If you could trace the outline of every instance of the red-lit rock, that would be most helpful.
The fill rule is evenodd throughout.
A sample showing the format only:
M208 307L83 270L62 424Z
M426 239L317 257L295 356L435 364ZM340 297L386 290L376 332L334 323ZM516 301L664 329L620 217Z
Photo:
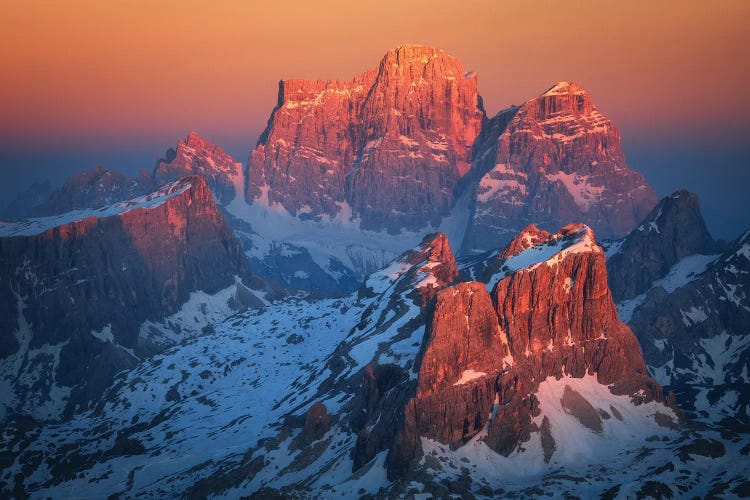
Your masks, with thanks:
M205 178L215 197L224 205L230 203L237 193L235 191L235 181L241 179L242 171L242 165L229 155L220 147L203 138L196 132L190 132L185 140L178 141L177 148L168 150L164 158L158 161L153 173L153 183L157 186L178 179L183 176L197 174Z
M582 220L595 229L600 237L606 238L623 236L632 230L656 204L655 194L641 175L627 167L620 145L620 133L610 120L600 113L587 92L574 83L560 82L543 94L519 107L506 110L491 120L480 144L473 172L478 178L474 219L468 242L470 248L486 250L497 245L497 235L517 231L531 222L544 229L555 229L572 220Z
M475 75L465 73L459 61L438 49L407 45L388 52L377 69L364 72L349 82L290 80L280 82L278 103L249 161L248 199L255 202L279 203L291 213L306 217L335 216L347 202L364 228L396 232L402 229L422 230L430 223L436 228L442 217L447 216L453 204L453 191L458 179L469 170L473 143L479 134L484 113L480 106Z

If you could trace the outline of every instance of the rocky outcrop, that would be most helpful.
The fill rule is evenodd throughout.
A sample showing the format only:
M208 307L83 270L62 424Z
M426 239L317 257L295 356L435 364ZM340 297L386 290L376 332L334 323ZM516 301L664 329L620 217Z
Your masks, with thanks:
M171 148L166 152L165 157L158 161L153 173L154 184L158 186L175 180L187 175L199 175L203 176L220 204L225 205L229 204L236 195L242 195L236 192L236 186L241 186L242 180L242 164L236 161L221 148L202 137L196 132L190 132L186 139L178 141L176 149Z
M308 444L320 439L327 433L331 425L331 419L328 413L327 408L324 403L319 401L312 405L307 414L301 436L304 443Z
M86 404L107 386L116 372L134 365L140 356L152 354L156 348L139 335L139 327L145 320L159 320L175 312L197 290L214 293L235 283L235 276L250 278L249 268L241 248L216 206L203 177L193 176L180 179L147 196L118 204L98 212L71 213L68 221L62 216L35 220L35 226L25 222L0 226L0 289L2 307L0 357L6 360L5 366L30 371L41 369L49 372L29 394L19 394L19 409L33 403L32 394L42 394L42 400L50 397L49 388L55 385L69 392L68 408ZM19 381L25 378L9 372L2 375ZM29 352L51 354L32 359ZM34 362L45 366L33 368Z
M465 72L459 61L440 50L427 47L406 45L387 53L377 69L364 72L349 82L333 81L286 80L280 83L278 103L263 134L248 161L248 199L253 203L281 204L289 213L305 218L335 217L346 204L351 207L353 217L360 220L362 228L398 232L403 229L420 231L429 225L437 227L443 217L447 216L453 204L453 187L469 168L473 143L479 134L484 114L477 91L476 75Z
M491 292L480 282L461 283L438 292L434 311L428 323L415 396L406 406L404 427L392 452L399 457L391 461L404 467L419 453L419 437L427 437L452 446L459 446L483 429L487 430L486 443L497 452L508 455L538 429L531 420L541 412L535 394L539 383L549 377L595 375L600 384L607 385L614 394L629 394L638 403L663 399L661 388L648 374L636 338L625 324L620 321L608 287L604 252L596 243L591 229L580 224L567 226L553 236L530 228L500 254L505 256L499 280L491 281Z
M619 131L594 105L588 93L575 83L560 82L541 95L519 107L505 110L487 124L488 131L477 145L472 175L476 180L473 223L465 241L465 250L487 250L495 246L499 237L506 242L520 229L530 223L549 230L559 227L571 220L584 220L603 238L620 237L631 231L656 204L655 194L641 175L627 167L620 145Z
M705 227L696 194L681 190L663 199L635 230L621 240L609 242L607 264L613 296L617 302L620 316L630 327L639 340L650 373L662 384L678 387L678 401L682 407L696 410L710 401L714 421L726 418L732 421L750 422L746 406L750 401L750 381L747 376L750 359L750 337L746 334L750 323L748 296L750 268L749 238L746 233L727 247L713 240Z
M444 288L454 283L458 275L457 264L445 233L434 233L426 236L418 246L406 252L385 268L368 276L359 291L360 300L375 297L374 302L364 312L357 327L364 335L385 336L370 362L354 380L355 397L352 401L349 420L351 428L357 435L352 457L355 470L369 462L375 455L394 446L404 422L404 408L416 390L415 375L420 342L423 336L426 318L431 314L435 296ZM345 344L339 347L342 357L346 357L354 346ZM331 372L342 369L338 362L330 367Z
M649 289L655 281L664 277L681 258L697 254L708 255L718 253L719 246L710 235L701 214L697 195L684 190L680 190L661 200L636 229L620 242L613 242L613 251L607 262L613 296L616 302L633 298Z

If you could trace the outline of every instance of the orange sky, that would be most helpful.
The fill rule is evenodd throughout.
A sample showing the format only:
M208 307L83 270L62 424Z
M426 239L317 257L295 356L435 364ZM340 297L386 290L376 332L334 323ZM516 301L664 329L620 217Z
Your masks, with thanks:
M699 192L710 225L730 238L739 226L750 227L750 205L745 187L750 183L750 96L750 0L676 1L652 0L517 0L379 0L317 1L71 0L0 0L0 192L0 199L10 199L33 180L52 179L56 184L72 173L102 164L130 173L153 166L155 158L194 129L245 162L275 103L279 78L348 78L377 64L386 51L406 42L441 47L462 60L466 69L478 72L480 91L490 114L511 104L519 104L561 80L576 81L589 91L598 107L620 127L629 165L642 172L661 196L683 187Z
M498 1L292 1L33 1L3 1L0 88L2 146L43 143L51 135L59 142L115 141L140 143L152 136L171 142L192 128L217 139L236 141L246 136L249 151L275 103L277 80L290 77L347 78L377 63L386 50L407 42L439 46L460 58L467 69L478 71L480 91L490 112L532 97L557 80L575 80L589 90L600 108L622 128L704 130L707 123L747 127L750 108L747 89L750 84L750 0L704 2Z

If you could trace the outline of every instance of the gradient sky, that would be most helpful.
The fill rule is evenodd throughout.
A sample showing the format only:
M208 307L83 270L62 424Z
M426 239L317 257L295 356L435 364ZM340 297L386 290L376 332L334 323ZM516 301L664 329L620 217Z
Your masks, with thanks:
M478 72L480 93L490 114L539 94L558 80L576 81L590 92L595 103L621 130L629 165L644 174L661 197L683 186L700 194L710 229L720 237L731 238L750 226L750 28L750 1L500 1L443 0L319 1L65 1L2 1L0 60L0 195L6 200L35 180L49 178L58 184L71 173L101 164L130 173L152 166L156 157L194 129L245 162L275 103L279 78L347 78L378 63L384 52L406 42L437 46L460 58L466 69Z

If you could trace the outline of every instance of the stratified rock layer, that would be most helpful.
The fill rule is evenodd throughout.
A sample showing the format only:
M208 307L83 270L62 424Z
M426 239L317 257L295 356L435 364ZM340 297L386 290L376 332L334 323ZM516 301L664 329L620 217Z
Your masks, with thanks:
M280 83L278 103L272 114L267 128L248 162L248 199L256 203L280 204L293 215L314 218L322 216L334 217L348 204L363 228L396 232L402 229L422 230L430 224L436 228L453 205L453 190L459 178L469 170L472 146L480 131L484 114L477 91L476 75L465 72L458 60L437 49L407 45L388 52L377 69L364 72L349 82L333 81L286 80Z
M519 107L503 111L489 121L477 146L472 175L477 179L473 225L466 238L466 250L489 250L497 244L499 235L506 241L527 224L533 223L544 229L553 230L572 220L582 220L596 230L599 236L605 238L622 236L631 231L656 204L655 194L641 175L627 167L620 145L620 135L613 123L599 112L587 92L574 83L560 82L543 94Z
M434 312L428 325L415 396L407 403L404 427L389 460L396 471L408 466L409 460L419 453L419 437L426 437L451 445L461 445L482 429L487 428L486 443L497 452L508 455L536 429L531 418L539 414L539 405L534 395L539 383L549 377L596 375L599 384L610 385L614 394L629 394L638 402L663 399L661 388L648 375L636 338L625 324L620 321L608 287L604 253L596 243L591 229L580 224L567 226L554 236L529 228L507 247L500 273L504 273L488 293L485 283L467 282L443 289L437 294Z

